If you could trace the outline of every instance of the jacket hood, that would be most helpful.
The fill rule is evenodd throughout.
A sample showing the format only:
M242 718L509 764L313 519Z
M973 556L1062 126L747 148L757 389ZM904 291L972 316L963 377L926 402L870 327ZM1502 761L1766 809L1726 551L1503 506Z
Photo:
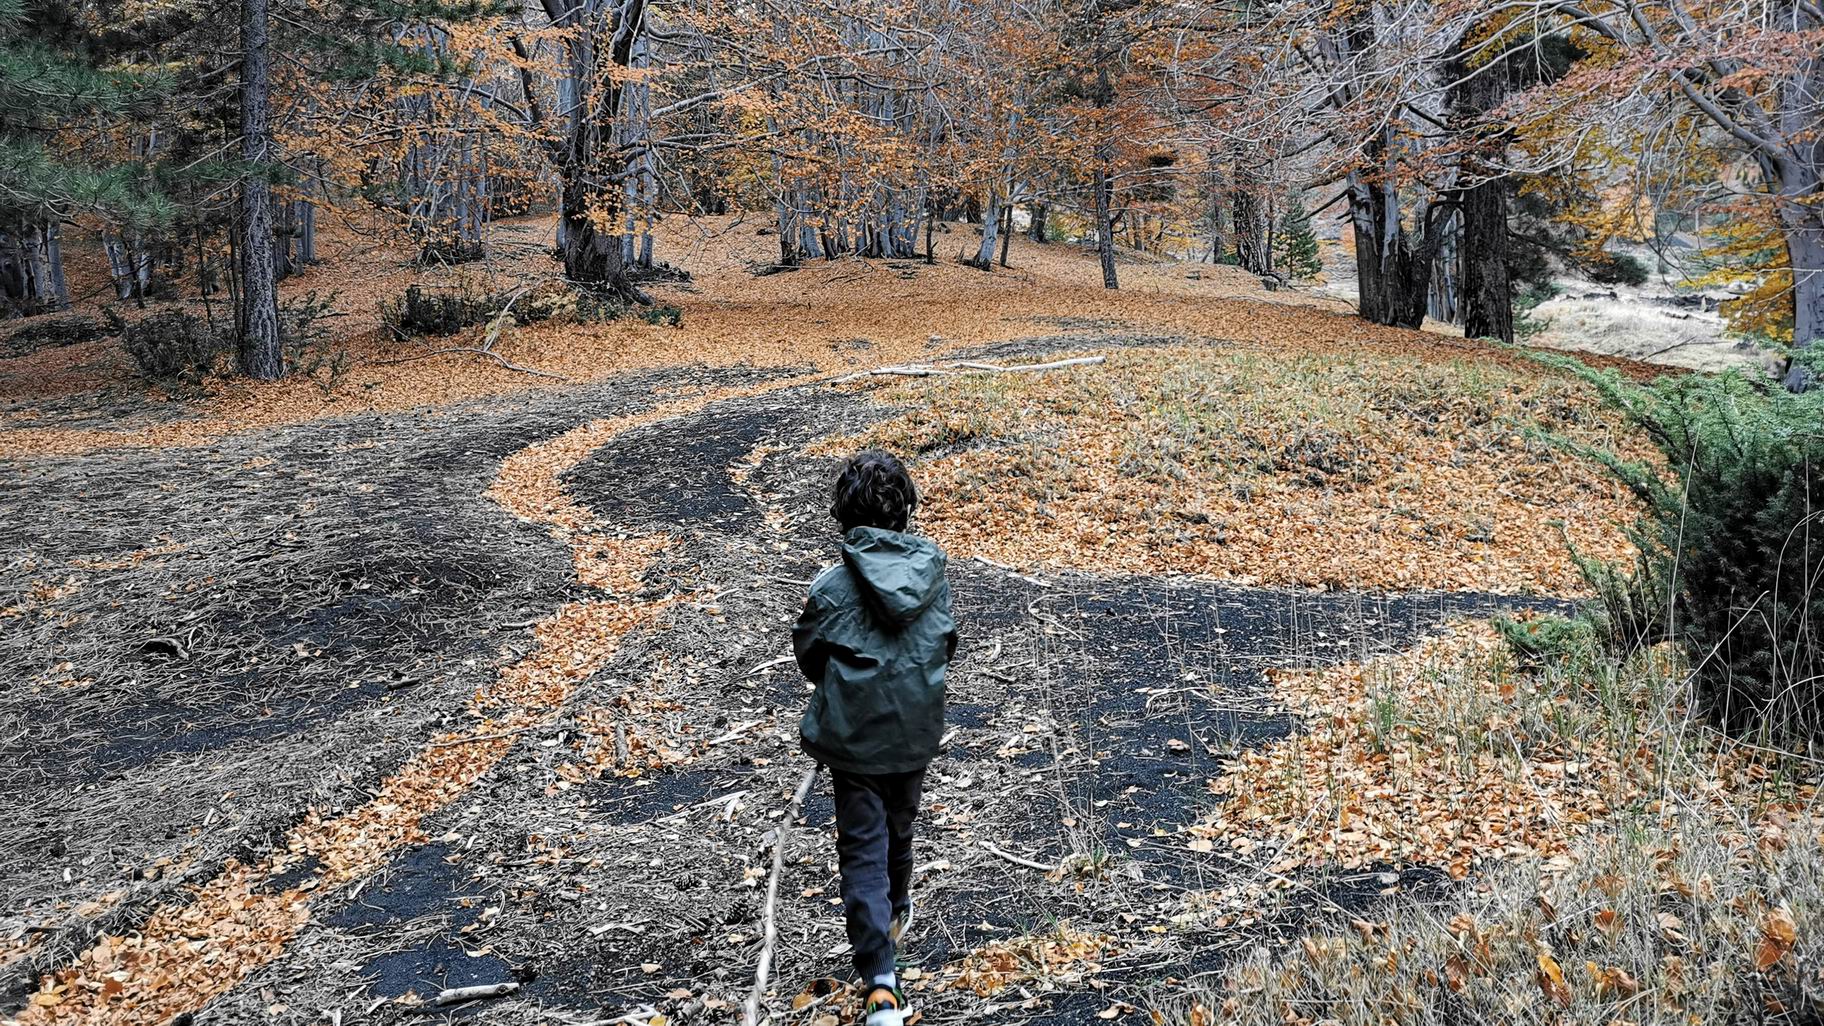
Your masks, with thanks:
M858 587L873 608L895 624L904 625L914 621L937 597L944 582L946 556L935 543L921 536L869 527L856 527L845 535L842 557Z

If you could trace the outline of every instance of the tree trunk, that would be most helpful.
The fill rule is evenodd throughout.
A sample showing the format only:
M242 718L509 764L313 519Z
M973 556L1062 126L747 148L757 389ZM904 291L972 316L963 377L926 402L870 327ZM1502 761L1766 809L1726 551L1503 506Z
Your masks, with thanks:
M103 232L103 247L109 267L110 276L117 298L121 300L133 299L138 295L133 261L121 236L111 232Z
M269 98L268 0L242 0L241 46L243 51L240 94L241 106L242 156L253 169L241 182L241 301L238 321L241 365L244 372L257 379L276 380L284 375L278 317L271 188L266 176L272 157Z
M213 290L204 228L199 223L194 234L196 246L196 272L198 292L204 307L205 317L212 330L215 326L214 308L211 298Z
M643 163L641 176L642 190L643 221L637 262L640 267L651 269L654 265L654 243L653 228L655 223L658 198L653 156L649 140Z
M1797 350L1824 343L1824 211L1814 203L1783 202L1780 210L1793 280L1794 318L1793 347ZM1816 375L1796 359L1789 366L1783 380L1787 388L1797 391L1815 386ZM1814 182L1811 192L1814 197L1819 191Z
M291 260L291 251L295 232L294 223L294 203L289 200L275 198L274 203L276 207L274 256L275 280L281 282L289 278L294 271Z
M1465 335L1471 338L1490 338L1506 343L1514 343L1513 295L1506 255L1508 226L1506 188L1504 181L1496 180L1482 183L1465 190L1462 196L1462 310Z
M1395 226L1389 234L1372 220L1366 228L1360 222L1354 225L1358 271L1358 295L1361 317L1377 324L1414 329L1421 327L1426 313L1430 268L1430 255L1415 252L1405 229ZM1378 195L1380 190L1370 190Z
M582 165L572 165L563 168L560 198L565 242L562 253L566 277L576 283L605 287L612 291L628 287L621 235L597 231L595 221L589 216L593 177Z
M1029 236L1033 242L1043 244L1049 242L1047 225L1048 211L1048 204L1041 202L1036 202L1032 204L1031 221L1028 232Z
M132 256L132 264L135 283L136 295L142 299L150 294L150 286L154 261L154 250L142 235L136 232L129 241L129 251Z
M1105 289L1119 289L1114 254L1113 225L1110 211L1112 186L1107 164L1098 160L1094 174L1094 204L1097 227L1097 246Z
M1505 130L1463 153L1461 174L1468 185L1458 194L1461 210L1459 307L1466 337L1494 339L1506 343L1514 342L1513 297L1507 258L1508 242L1507 182L1499 169L1507 142ZM1508 57L1470 70L1458 62L1452 72L1461 81L1451 98L1466 131L1474 131L1506 100L1509 82Z
M312 201L300 198L296 203L295 222L297 229L295 262L303 266L317 263L315 227L315 207Z
M1236 166L1234 173L1234 188L1231 195L1231 212L1232 228L1239 266L1253 274L1264 275L1272 271L1271 245L1268 236L1269 223L1258 190L1259 184L1255 176Z
M51 222L45 225L31 226L16 234L0 232L0 292L11 312L25 316L62 309L68 306L68 294L63 269L58 224Z
M1432 253L1430 245L1415 244L1401 218L1400 198L1386 162L1391 131L1385 129L1364 147L1367 166L1380 170L1381 180L1370 180L1359 170L1348 175L1348 197L1356 247L1360 316L1377 324L1415 329L1422 325L1427 308Z
M625 115L621 101L624 79L599 74L594 26L601 5L592 0L572 4L562 0L545 0L545 8L554 25L574 30L565 40L567 63L564 76L576 104L559 148L561 252L567 278L573 282L603 288L631 302L651 303L631 282L620 235L623 191L609 178L624 162L611 169L606 143L616 136L614 122ZM608 27L608 62L619 68L630 68L634 46L644 14L644 0L622 0ZM591 97L591 87L599 83L600 101ZM597 230L597 217L610 231Z
M1004 206L1001 233L999 264L1003 267L1008 267L1008 257L1010 241L1014 233L1013 228L1013 220L1014 206L1010 203Z
M795 243L796 230L789 200L789 191L783 191L776 201L777 222L776 229L780 249L779 265L783 267L798 266L800 259Z
M1454 210L1438 223L1436 244L1433 248L1428 290L1427 316L1432 320L1453 324L1460 324L1459 311L1461 306L1458 276L1460 253L1458 243L1459 228Z
M49 309L60 310L69 307L69 298L63 263L59 225L53 219L39 229L39 243L42 247L46 277L37 283L37 292L41 301L47 304Z
M1360 189L1369 197L1366 201L1356 201L1357 190L1352 190L1352 220L1357 256L1359 313L1363 318L1378 324L1415 329L1421 327L1426 313L1430 270L1430 254L1416 250L1405 228L1397 220L1397 209L1388 210L1388 190L1377 187Z
M998 193L991 190L988 203L982 219L982 237L976 256L970 263L979 269L986 270L992 269L1002 220L1001 211L1001 202Z
M1222 194L1216 180L1216 175L1212 171L1210 187L1210 201L1208 205L1208 224L1210 251L1209 261L1213 264L1220 264L1223 256L1224 240L1222 228Z

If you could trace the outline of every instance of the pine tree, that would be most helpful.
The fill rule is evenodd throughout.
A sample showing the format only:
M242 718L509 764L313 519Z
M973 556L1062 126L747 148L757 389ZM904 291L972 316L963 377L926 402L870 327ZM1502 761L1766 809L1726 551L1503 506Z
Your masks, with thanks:
M244 234L239 249L242 293L238 321L240 363L244 372L255 379L276 380L284 375L277 294L277 266L273 230L271 184L264 171L274 156L271 128L269 13L267 0L242 0L240 100L241 110L242 154L250 169L241 184L241 222Z
M93 213L111 222L156 223L170 216L170 205L134 163L97 157L51 143L64 130L122 119L140 113L162 83L153 76L104 69L96 38L66 7L25 4L24 0L0 0L0 184L0 310L22 315L57 309L67 304L59 236L61 225L79 213Z
M1312 220L1305 208L1301 193L1294 192L1287 210L1282 217L1279 231L1275 240L1276 260L1279 270L1294 281L1313 281L1322 271L1319 243L1312 226Z

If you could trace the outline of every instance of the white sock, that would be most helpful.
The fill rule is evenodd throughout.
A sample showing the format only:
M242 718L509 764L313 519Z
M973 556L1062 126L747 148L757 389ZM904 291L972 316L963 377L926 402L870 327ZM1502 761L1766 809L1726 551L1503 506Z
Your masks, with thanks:
M897 980L896 973L892 972L878 975L873 978L872 985L876 987L882 987L893 990L897 990Z

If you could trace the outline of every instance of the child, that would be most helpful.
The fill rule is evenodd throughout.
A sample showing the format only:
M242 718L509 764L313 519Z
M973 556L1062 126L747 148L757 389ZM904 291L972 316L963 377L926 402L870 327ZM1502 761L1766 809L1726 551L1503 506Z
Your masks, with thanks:
M912 830L927 765L937 753L943 730L946 670L957 641L945 572L946 556L931 540L905 532L918 500L914 485L900 461L886 452L867 451L850 458L837 479L831 513L843 530L842 561L816 577L792 637L798 665L815 688L801 722L802 749L830 770L834 791L842 897L855 968L868 988L866 1026L900 1026L906 1005L895 974L895 946L911 919Z

